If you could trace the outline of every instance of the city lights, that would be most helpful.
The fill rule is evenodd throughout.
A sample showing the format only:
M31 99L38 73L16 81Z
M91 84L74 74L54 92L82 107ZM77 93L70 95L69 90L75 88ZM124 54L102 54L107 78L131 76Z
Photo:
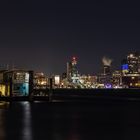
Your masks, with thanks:
M126 56L126 58L122 60L121 65L121 69L119 70L112 70L112 59L105 57L103 57L102 62L102 71L96 75L85 74L81 74L79 69L78 66L78 62L76 57L75 56L68 62L67 63L65 72L61 75L54 75L48 76L46 75L42 72L32 72L32 76L30 75L30 71L26 70L10 69L1 69L0 72L0 96L10 96L10 92L12 89L12 95L15 96L28 96L29 94L30 87L32 87L35 94L36 95L40 95L44 94L46 90L50 87L50 84L49 79L52 78L52 88L57 89L55 88L76 89L104 89L131 88L140 88L140 55L137 54L139 53L131 53ZM12 81L12 86L11 84Z

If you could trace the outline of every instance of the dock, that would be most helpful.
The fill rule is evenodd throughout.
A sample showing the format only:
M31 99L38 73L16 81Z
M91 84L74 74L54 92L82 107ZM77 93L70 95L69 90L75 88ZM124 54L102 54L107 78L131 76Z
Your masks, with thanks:
M32 94L29 96L14 96L0 97L0 101L14 102L15 101L31 101L29 102L38 101L43 101L50 102L57 101L55 102L64 101L87 101L104 100L131 100L140 101L140 89L54 89L52 90L43 96L36 95Z

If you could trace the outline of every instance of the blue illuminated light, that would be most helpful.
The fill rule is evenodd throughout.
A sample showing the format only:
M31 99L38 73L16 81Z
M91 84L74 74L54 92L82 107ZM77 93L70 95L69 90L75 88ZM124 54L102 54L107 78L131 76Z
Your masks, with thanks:
M105 88L112 88L112 85L111 84L107 84L106 83Z
M128 64L123 64L122 66L122 70L128 70L129 68Z

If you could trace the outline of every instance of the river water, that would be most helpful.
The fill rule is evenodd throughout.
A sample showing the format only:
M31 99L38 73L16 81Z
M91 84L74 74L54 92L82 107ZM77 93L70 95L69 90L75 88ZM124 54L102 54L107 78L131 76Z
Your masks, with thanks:
M135 101L101 101L99 102L68 102L54 102L50 103L44 102L36 102L32 103L26 102L14 102L10 104L4 104L6 103L0 105L0 140L96 140L100 139L111 140L133 140L140 139L140 103Z

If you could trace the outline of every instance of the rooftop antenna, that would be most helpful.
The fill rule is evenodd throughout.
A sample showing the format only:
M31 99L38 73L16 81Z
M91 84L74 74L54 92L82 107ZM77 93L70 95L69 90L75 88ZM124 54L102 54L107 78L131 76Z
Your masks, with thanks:
M6 70L9 70L9 64L6 65Z
M15 68L14 62L12 65L12 70L16 69Z

